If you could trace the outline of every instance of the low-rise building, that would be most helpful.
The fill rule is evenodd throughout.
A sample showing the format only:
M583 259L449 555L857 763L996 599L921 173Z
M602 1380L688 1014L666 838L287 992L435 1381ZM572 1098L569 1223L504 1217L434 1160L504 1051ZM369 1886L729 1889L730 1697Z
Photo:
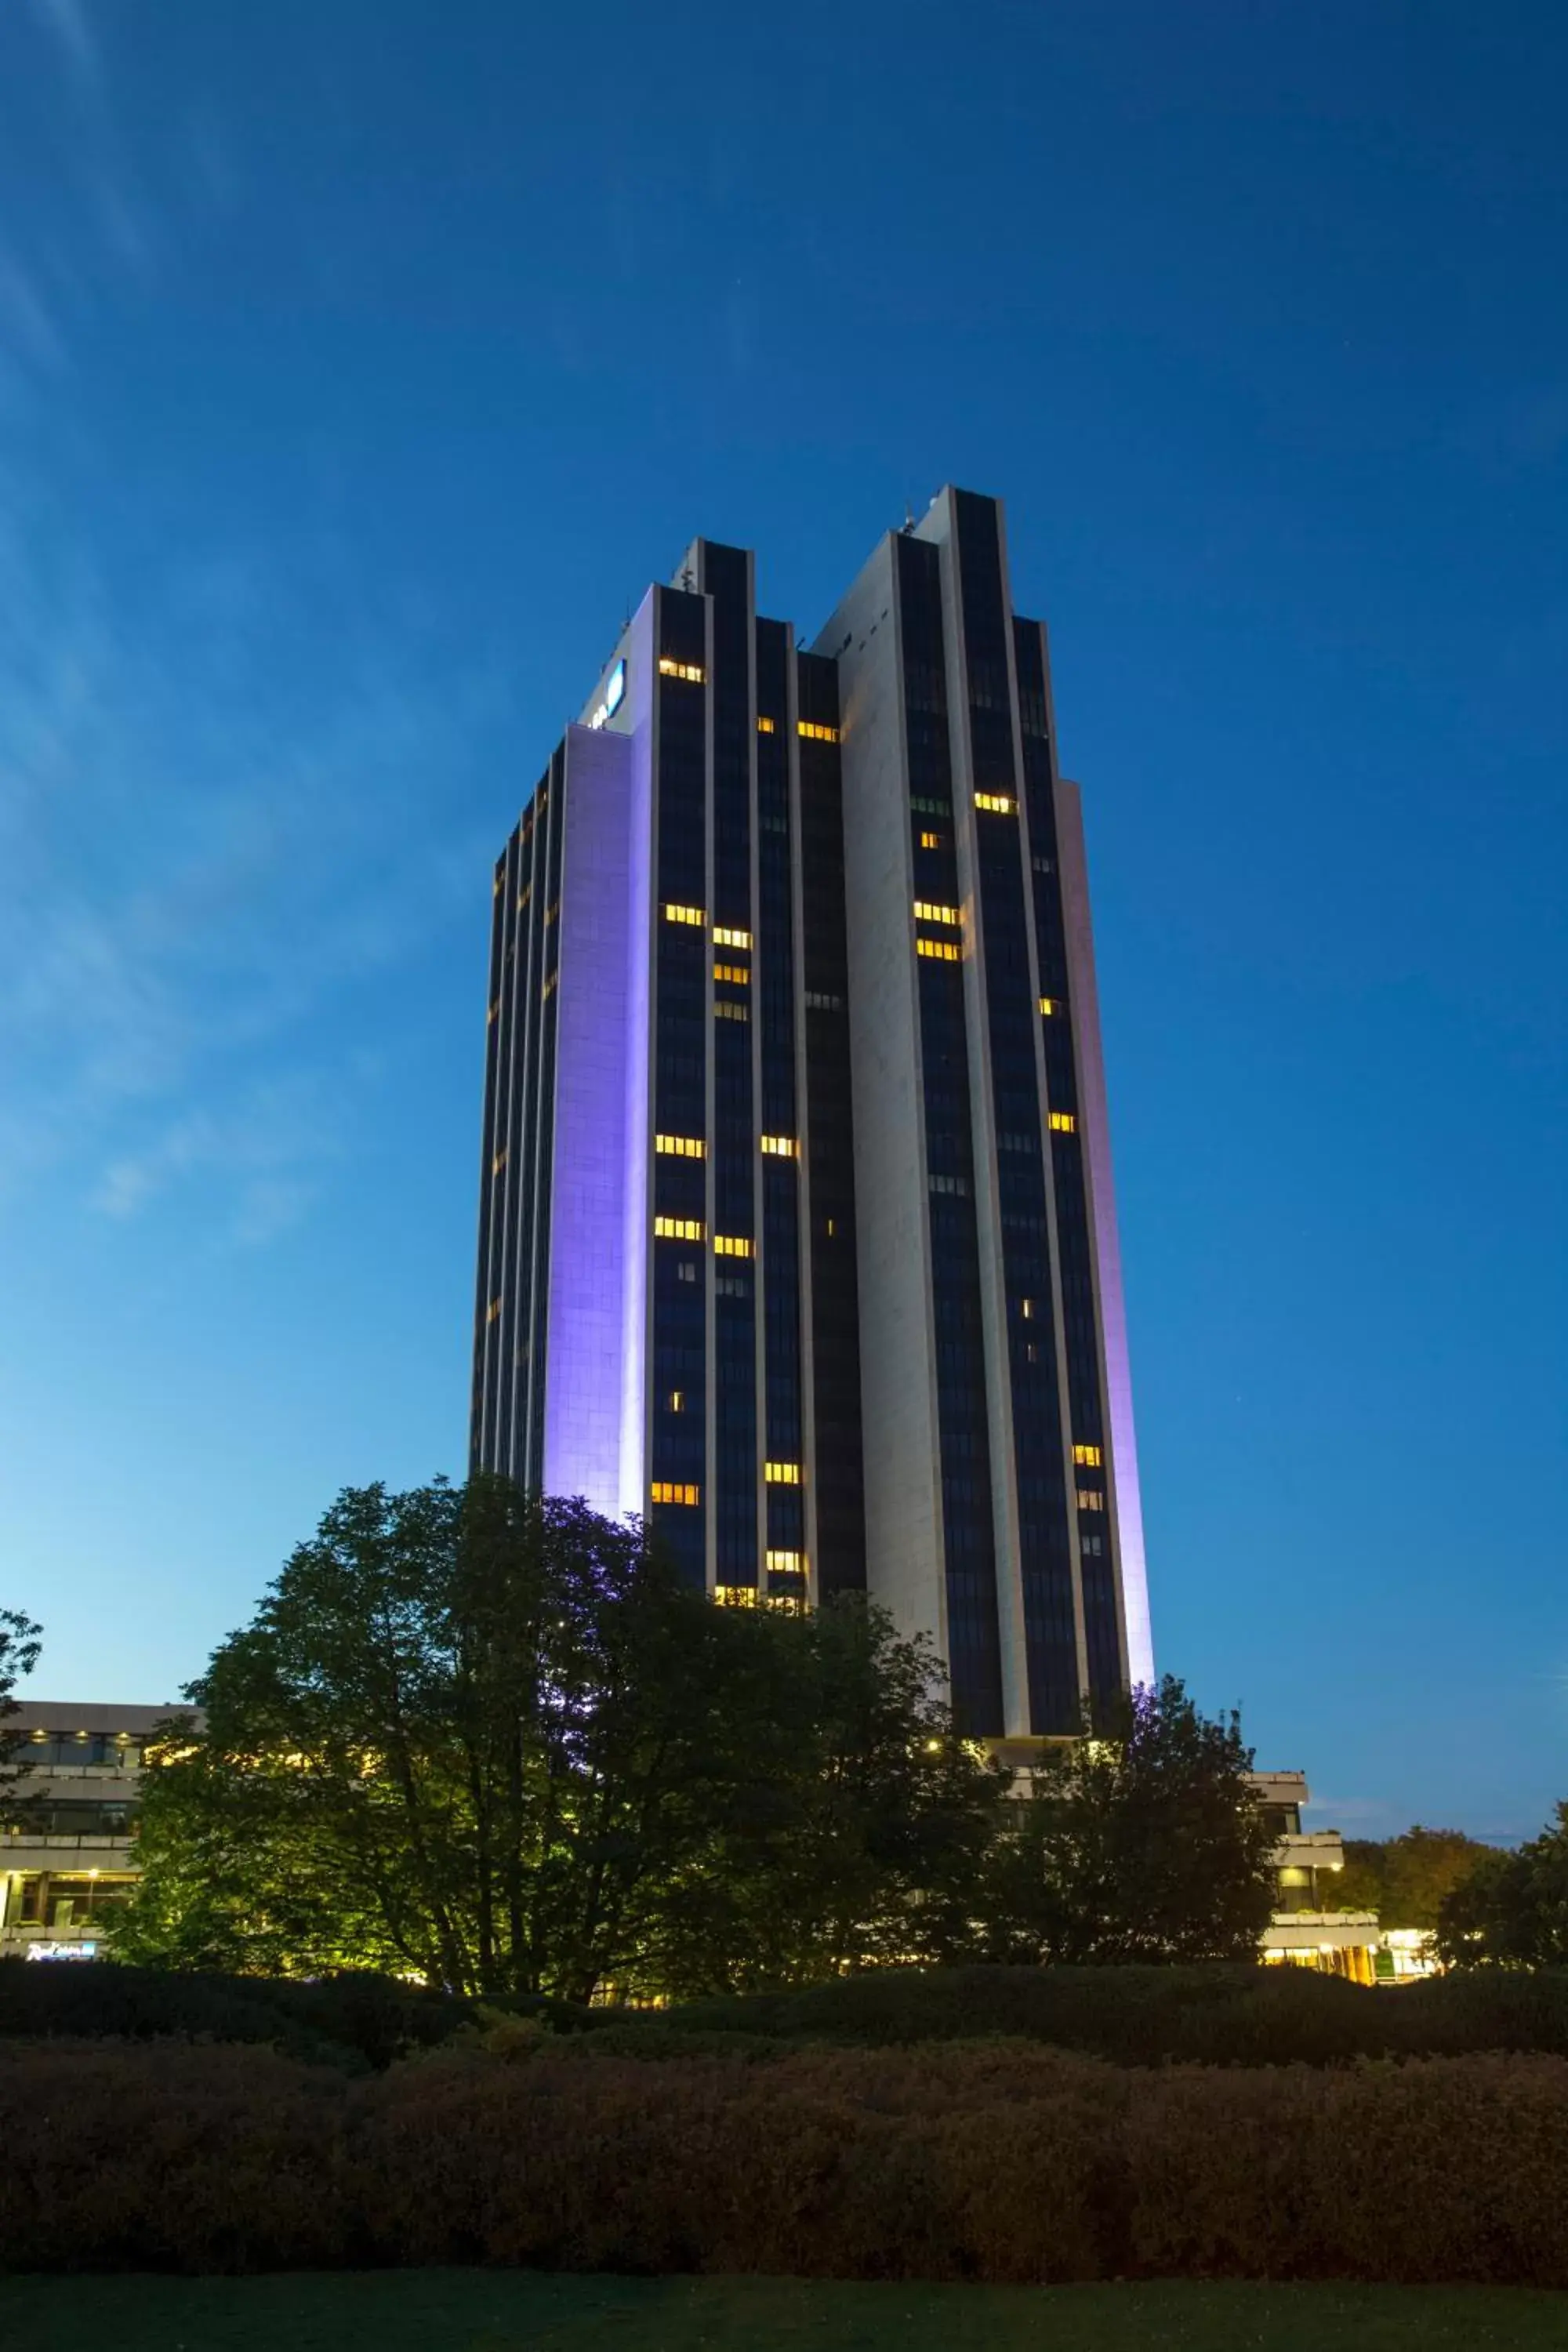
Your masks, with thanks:
M1370 1985L1376 1979L1380 1927L1375 1912L1340 1909L1334 1902L1335 1876L1344 1866L1342 1841L1338 1830L1303 1831L1300 1816L1310 1797L1303 1771L1256 1772L1248 1777L1279 1833L1275 1853L1279 1902L1263 1939L1262 1957L1266 1962L1309 1967Z
M0 1954L67 1960L97 1957L104 1918L133 1882L132 1834L144 1746L155 1724L183 1710L170 1705L113 1706L25 1699L0 1729L22 1743L9 1759L28 1768L14 1791L25 1809L19 1826L0 1830Z

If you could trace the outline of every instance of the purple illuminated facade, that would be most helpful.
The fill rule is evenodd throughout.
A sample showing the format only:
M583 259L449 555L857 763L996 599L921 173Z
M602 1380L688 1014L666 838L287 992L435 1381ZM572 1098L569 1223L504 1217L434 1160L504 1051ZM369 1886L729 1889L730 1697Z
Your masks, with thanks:
M1058 777L1044 629L1013 614L997 502L944 490L921 525L884 540L810 650L756 609L751 555L699 539L668 586L650 588L530 799L495 872L472 1440L473 1463L651 1523L689 1580L723 1601L803 1604L864 1589L945 1656L961 1727L1007 1743L1062 1736L1152 1667L1121 1284L1078 793Z

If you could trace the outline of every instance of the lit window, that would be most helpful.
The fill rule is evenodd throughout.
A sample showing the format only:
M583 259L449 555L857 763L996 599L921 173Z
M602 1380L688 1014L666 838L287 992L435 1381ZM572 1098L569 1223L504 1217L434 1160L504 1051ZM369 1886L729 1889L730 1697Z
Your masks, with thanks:
M700 1486L692 1484L655 1480L651 1486L651 1498L654 1503L672 1504L686 1507L697 1507L700 1499Z
M745 1022L750 1018L746 1004L726 1001L716 1001L713 1010L716 1017Z
M1098 1445L1075 1444L1072 1450L1074 1463L1079 1466L1100 1467L1102 1463L1102 1449Z
M715 963L713 976L715 981L732 984L748 985L752 977L749 967L721 963Z
M658 672L661 677L696 684L703 684L706 675L700 666L678 661L668 656L659 656Z
M920 956L931 959L952 961L962 961L962 950L959 945L952 941L917 938L917 951Z
M713 1248L717 1255L744 1258L752 1258L754 1254L754 1244L751 1237L722 1235L716 1234L713 1239Z
M1105 1507L1105 1499L1103 1494L1092 1490L1078 1489L1076 1495L1077 1506L1081 1511L1102 1512Z
M1071 1114L1053 1110L1048 1116L1048 1127L1054 1132L1071 1133L1076 1131L1076 1118Z
M548 999L554 992L558 980L558 971L552 971L546 979L542 989L542 999Z
M976 792L974 798L974 805L979 811L1016 815L1017 809L1017 801L1010 796Z
M1048 996L1042 996L1038 1001L1039 1011L1042 1015L1054 1016L1061 1011L1061 1001Z
M1030 1297L1024 1297L1020 1302L1020 1312L1023 1319L1033 1319L1036 1311L1034 1299Z
M962 926L961 909L946 905L918 900L913 902L913 912L918 920L956 928Z
M668 1400L668 1410L678 1414L685 1411L684 1392L678 1390L669 1392Z
M663 909L665 919L673 923L700 927L705 924L706 919L704 910L699 908L666 902Z
M840 740L840 732L837 727L802 719L797 722L797 731L800 737L807 740L836 743Z
M826 1236L830 1238L836 1236L836 1220L829 1216L825 1222L825 1232Z
M499 897L503 887L503 875L499 871L494 877L492 891L492 897Z
M757 720L757 729L760 733L772 735L776 731L775 720L771 717L759 714Z
M509 1147L504 1147L492 1158L492 1175L499 1175L507 1164L509 1154Z
M500 1008L500 998L489 1003L487 1013L487 1024L493 1024L498 1015Z
M498 1297L491 1299L488 1307L486 1319L487 1325L494 1323L500 1317L501 1310L501 1299Z
M519 893L517 900L517 910L521 911L525 909L531 898L531 882L528 882Z
M801 1471L798 1464L769 1461L764 1464L765 1482L797 1486L801 1483Z
M765 1553L765 1566L770 1572L784 1573L800 1573L804 1567L803 1556L797 1551L786 1549L768 1549Z
M715 925L713 932L713 942L716 947L722 947L750 951L752 945L752 934L747 929Z
M755 1608L759 1602L755 1587L732 1585L714 1585L713 1599L716 1604L723 1606Z
M656 1152L662 1155L702 1159L706 1157L706 1142L700 1138L659 1133L655 1136Z
M656 1214L654 1221L655 1237L700 1242L703 1238L704 1229L702 1221Z
M922 831L920 835L920 846L923 849L937 849L942 845L942 836L934 831Z
M545 912L544 920L547 925L552 923L557 919L559 912L559 900L557 899L548 906Z
M798 1154L798 1145L795 1139L783 1136L764 1135L761 1139L760 1149L764 1155L795 1158Z

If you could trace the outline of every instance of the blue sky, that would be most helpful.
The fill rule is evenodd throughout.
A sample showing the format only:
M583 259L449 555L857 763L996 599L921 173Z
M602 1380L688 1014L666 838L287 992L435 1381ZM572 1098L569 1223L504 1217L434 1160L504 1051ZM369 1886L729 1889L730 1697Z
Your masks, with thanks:
M1527 1834L1568 1787L1563 1036L1568 468L1568 16L1552 5L1168 0L540 10L504 0L5 0L0 41L0 1598L46 1621L41 1689L82 1699L172 1696L343 1483L462 1467L490 857L630 604L696 532L757 545L764 603L812 630L880 532L952 478L1006 498L1017 602L1051 622L1064 756L1086 790L1158 1654L1211 1706L1238 1701L1263 1762L1300 1767L1347 1830L1428 1822Z

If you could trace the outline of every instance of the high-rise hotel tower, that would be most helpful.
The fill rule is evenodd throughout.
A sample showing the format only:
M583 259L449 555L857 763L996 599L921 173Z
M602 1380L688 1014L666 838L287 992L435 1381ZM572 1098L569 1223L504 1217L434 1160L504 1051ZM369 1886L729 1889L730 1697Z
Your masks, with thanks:
M1013 614L999 503L948 488L919 524L883 540L810 651L756 610L751 554L699 539L669 587L651 587L537 786L495 870L472 1438L473 1463L651 1523L693 1581L734 1602L866 1590L947 1659L959 1725L972 1735L1020 1740L1076 1730L1082 1707L1152 1674L1137 1474L1078 790L1058 777L1044 627Z

